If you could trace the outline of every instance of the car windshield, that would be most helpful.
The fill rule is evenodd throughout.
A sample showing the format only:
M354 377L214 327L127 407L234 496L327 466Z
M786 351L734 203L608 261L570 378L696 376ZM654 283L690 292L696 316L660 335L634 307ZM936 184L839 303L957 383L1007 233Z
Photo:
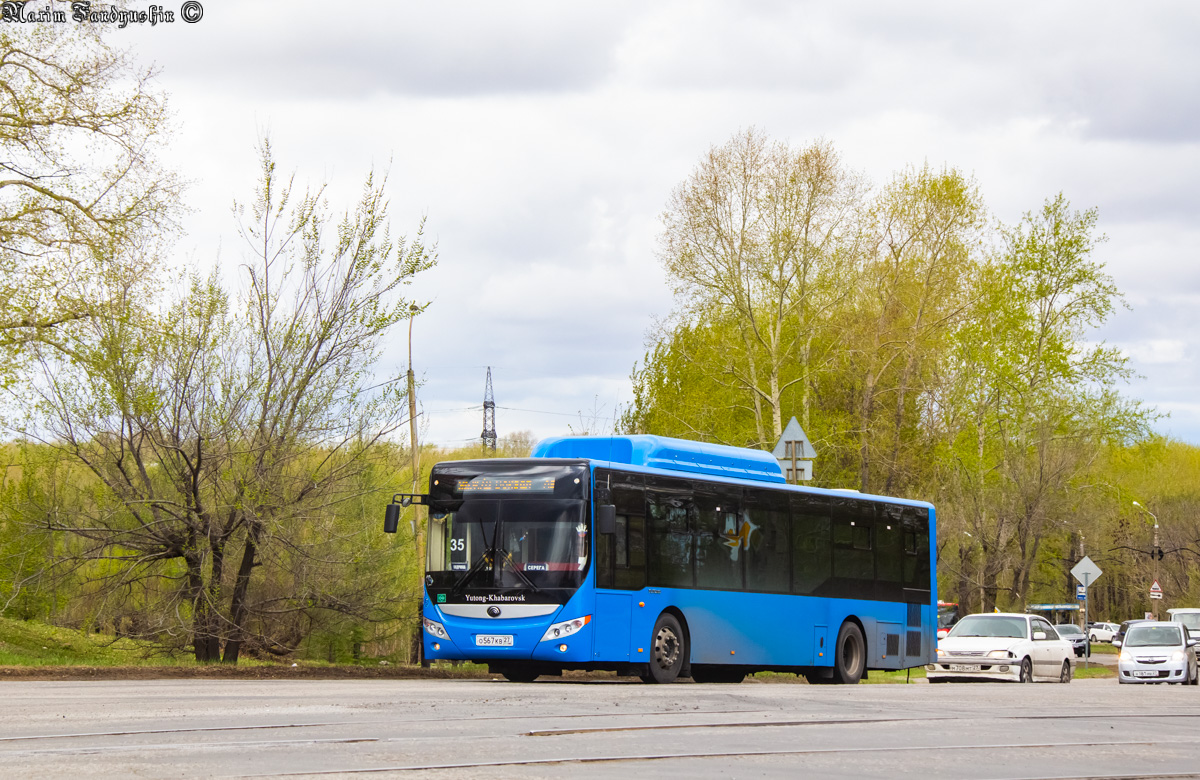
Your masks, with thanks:
M1182 637L1180 628L1176 626L1136 626L1130 628L1126 636L1125 647L1170 646L1176 646L1182 644Z
M976 615L966 617L959 621L949 633L948 637L984 637L1027 638L1027 622L1024 618L1011 616Z
M1079 627L1073 624L1063 624L1055 627L1057 632L1061 635L1082 635L1083 633Z

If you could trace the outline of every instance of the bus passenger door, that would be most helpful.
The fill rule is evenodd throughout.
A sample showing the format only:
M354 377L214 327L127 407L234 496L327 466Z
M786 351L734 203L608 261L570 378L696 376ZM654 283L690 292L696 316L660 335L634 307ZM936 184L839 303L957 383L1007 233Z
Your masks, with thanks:
M603 661L628 662L631 631L631 595L623 593L612 593L596 592L596 615L593 633L594 639L593 660L599 662Z

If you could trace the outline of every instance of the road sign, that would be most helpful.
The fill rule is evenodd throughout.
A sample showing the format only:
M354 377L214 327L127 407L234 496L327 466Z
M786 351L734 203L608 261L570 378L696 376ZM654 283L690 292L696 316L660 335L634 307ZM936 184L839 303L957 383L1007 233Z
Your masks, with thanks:
M1102 575L1102 571L1089 557L1085 556L1072 568L1071 573L1076 579L1086 587L1090 586Z
M1163 595L1163 591L1159 583L1156 579L1150 589L1150 599L1162 599Z
M802 429L797 419L793 416L785 428L772 453L779 462L788 482L793 483L812 479L812 459L816 457L815 449Z
M1079 600L1086 600L1087 596L1087 590L1086 586L1082 585L1077 586L1076 598Z

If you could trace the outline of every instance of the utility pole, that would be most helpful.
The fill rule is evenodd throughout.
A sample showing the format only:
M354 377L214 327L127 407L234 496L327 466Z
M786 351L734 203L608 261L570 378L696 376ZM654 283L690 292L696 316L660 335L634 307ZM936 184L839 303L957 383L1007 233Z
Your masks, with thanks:
M1133 500L1133 505L1150 515L1154 522L1153 529L1153 543L1151 554L1153 565L1153 583L1159 583L1159 563L1162 553L1161 554L1159 535L1159 524L1156 515L1138 502ZM1151 597L1152 613L1155 620L1158 619L1158 599Z
M482 445L485 449L496 450L497 436L495 422L495 406L490 365L487 370L484 401L483 402L483 418Z
M415 375L413 367L412 350L412 339L413 323L419 308L414 304L410 309L410 322L408 336L408 358L407 387L409 411L410 442L412 477L412 494L419 494L419 451L417 433L415 387ZM413 514L410 520L412 527L414 541L419 561L421 552L419 542L417 516L418 511L415 504L411 508Z

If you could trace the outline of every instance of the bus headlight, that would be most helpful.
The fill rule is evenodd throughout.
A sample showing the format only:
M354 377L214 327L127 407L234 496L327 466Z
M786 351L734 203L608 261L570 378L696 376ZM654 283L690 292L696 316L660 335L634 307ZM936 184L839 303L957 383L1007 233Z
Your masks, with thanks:
M427 618L423 618L423 624L425 631L432 635L441 639L449 639L448 634L442 624Z
M546 631L540 641L558 640L569 636L577 632L591 621L593 616L589 615L584 617L558 623L551 625Z

